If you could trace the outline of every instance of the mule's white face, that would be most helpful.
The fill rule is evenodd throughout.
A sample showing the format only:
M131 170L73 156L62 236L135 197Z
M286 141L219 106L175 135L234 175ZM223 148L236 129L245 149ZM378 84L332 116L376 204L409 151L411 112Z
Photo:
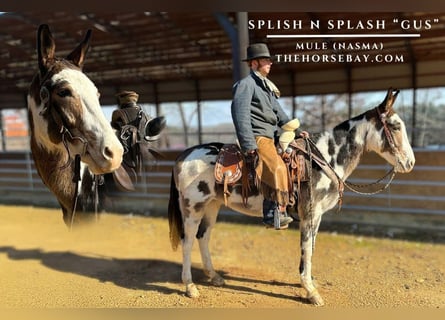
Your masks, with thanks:
M385 133L384 127L382 127L378 130L373 130L368 137L368 149L376 152L394 167L395 172L406 173L410 172L414 168L415 160L415 156L409 141L405 125L401 118L395 113L388 117L384 117L382 121L385 121L388 129L388 133ZM390 146L390 139L392 139L394 145Z
M77 154L81 155L81 160L86 163L94 174L101 174L113 171L119 167L122 160L123 148L116 136L114 131L106 119L100 106L98 90L93 83L81 70L72 68L64 68L59 72L53 74L43 85L46 89L40 91L40 104L37 103L31 92L28 98L28 106L32 116L34 137L38 146L52 153L68 153L67 148L71 157Z

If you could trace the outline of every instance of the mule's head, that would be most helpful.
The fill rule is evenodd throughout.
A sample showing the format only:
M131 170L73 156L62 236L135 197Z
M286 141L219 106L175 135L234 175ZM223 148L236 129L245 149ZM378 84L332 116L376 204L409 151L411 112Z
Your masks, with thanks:
M400 90L394 90L390 88L384 100L379 106L372 110L368 111L367 115L374 124L373 128L376 129L368 132L367 143L368 150L375 151L394 167L395 172L407 173L413 169L415 162L415 156L409 141L404 122L394 110L393 105Z
M38 30L37 41L37 48L39 72L34 78L28 94L28 109L30 120L32 143L39 148L51 154L60 154L73 159L75 155L80 155L82 160L94 174L101 174L113 171L119 167L122 161L123 149L110 124L105 118L99 102L99 94L95 85L82 71L85 56L88 50L91 31L88 31L83 41L64 59L60 59L55 56L55 43L52 35L47 25L41 25Z

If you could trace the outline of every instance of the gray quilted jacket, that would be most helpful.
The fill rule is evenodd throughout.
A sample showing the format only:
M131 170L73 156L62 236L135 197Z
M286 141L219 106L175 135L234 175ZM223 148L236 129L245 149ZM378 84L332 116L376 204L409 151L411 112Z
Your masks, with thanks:
M249 75L236 83L233 88L233 100L231 106L231 112L237 135L242 151L245 152L250 150L257 149L255 138L257 136L263 136L271 138L275 136L277 129L290 120L280 105L276 96L272 91L267 88L263 80L251 71Z

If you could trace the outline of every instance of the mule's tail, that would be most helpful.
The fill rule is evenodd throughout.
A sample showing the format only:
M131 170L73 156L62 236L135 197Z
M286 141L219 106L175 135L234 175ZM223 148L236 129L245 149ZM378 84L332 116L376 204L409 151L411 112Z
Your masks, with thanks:
M175 181L174 174L172 171L170 191L170 196L168 208L169 233L171 245L173 250L177 250L179 244L184 234L184 229L182 217L179 205L179 193Z

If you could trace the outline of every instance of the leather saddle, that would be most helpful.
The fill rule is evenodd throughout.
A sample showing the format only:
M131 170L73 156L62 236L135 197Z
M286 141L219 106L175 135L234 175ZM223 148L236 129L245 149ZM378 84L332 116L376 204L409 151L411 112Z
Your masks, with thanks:
M248 192L255 183L255 161L252 162L244 157L238 145L234 144L224 144L217 157L214 172L216 183L224 185L224 199L227 206L227 199L230 194L228 187L236 184L241 178L243 202L247 205ZM339 196L340 202L343 192L343 183L338 178L333 170L322 157L315 154L308 148L306 140L302 138L297 138L289 144L290 153L284 151L281 155L285 163L288 170L289 184L289 194L294 194L295 190L299 194L302 181L303 183L311 180L311 161L317 164L327 175L333 181L338 182L339 186ZM289 205L294 205L295 197L289 197L290 200Z
M224 186L224 196L226 206L227 200L230 195L229 186L233 186L241 180L243 200L247 205L248 192L255 184L256 178L255 163L244 157L238 145L234 144L224 144L217 156L215 165L214 174L216 183ZM307 168L309 164L307 153L305 151L305 141L302 139L297 139L290 143L292 153L283 153L282 156L288 170L289 184L289 191L291 194L294 190L294 183L297 183L298 191L300 188L300 183L306 181L310 181L310 174Z
M227 207L227 199L230 194L229 187L235 185L241 178L243 174L244 162L245 164L244 158L238 146L234 144L224 144L217 155L214 172L214 176L217 184L222 184L224 187L224 200Z
M220 150L216 160L215 168L214 172L215 178L217 183L222 184L233 185L241 178L242 174L243 160L243 156L238 146L234 144L225 144Z
M123 160L121 166L113 172L113 178L119 190L124 191L134 191L138 182L138 178L141 174L143 170L143 166L153 160L163 158L162 154L152 146L152 142L158 139L160 133L165 126L165 117L160 117L152 118L145 114L140 107L130 107L132 108L118 109L113 112L111 124L118 132L118 138L123 146L124 150Z

